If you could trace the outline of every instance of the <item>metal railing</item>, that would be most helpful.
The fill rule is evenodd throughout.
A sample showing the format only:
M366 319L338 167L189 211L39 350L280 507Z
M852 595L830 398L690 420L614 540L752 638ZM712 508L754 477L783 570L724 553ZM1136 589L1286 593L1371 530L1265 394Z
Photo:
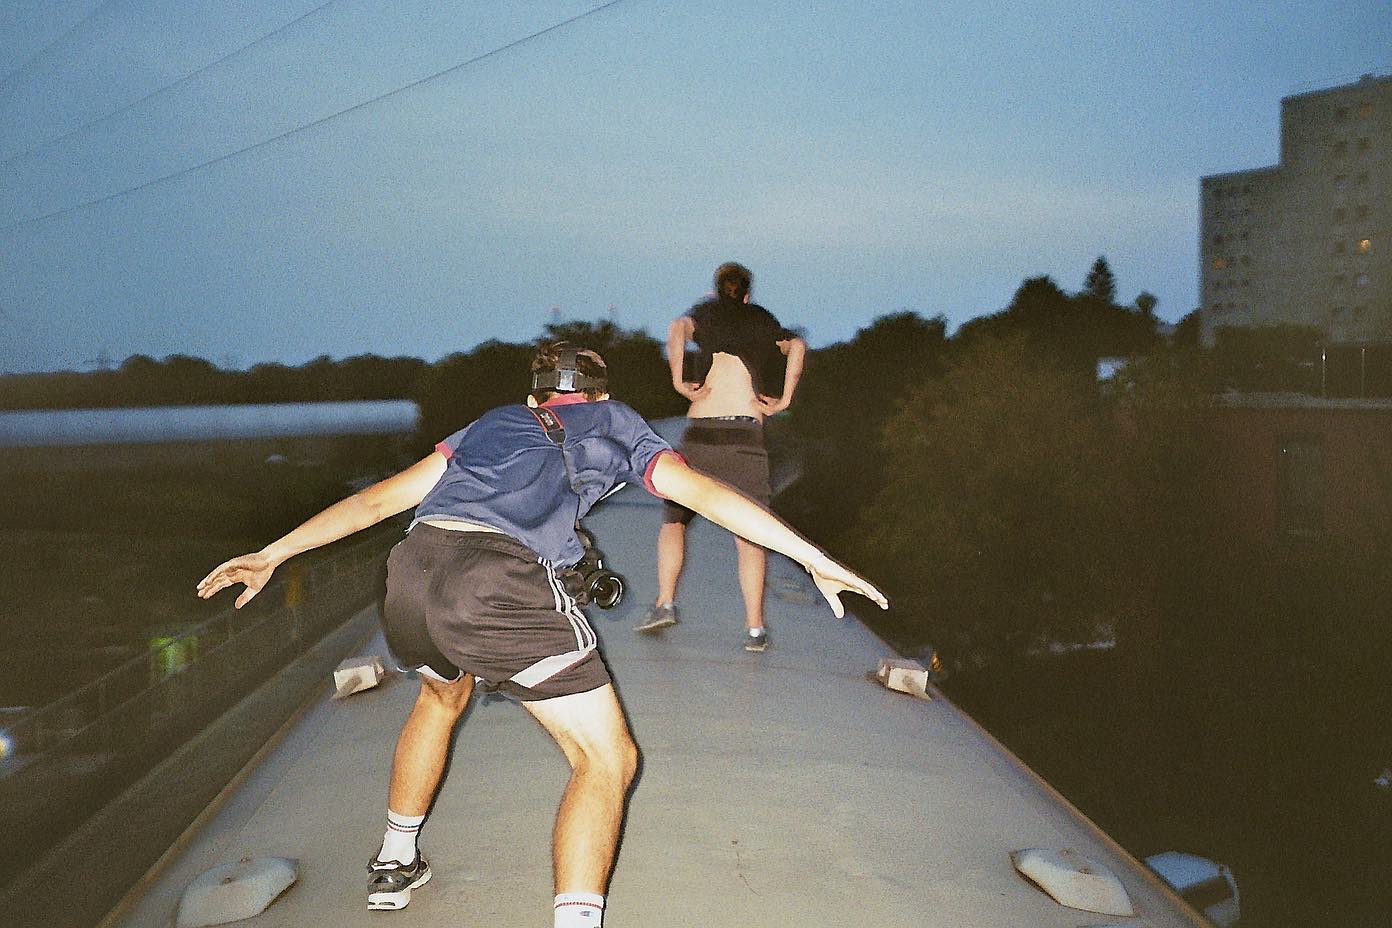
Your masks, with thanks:
M301 564L291 561L248 609L238 611L228 606L206 621L160 640L156 646L54 702L12 720L0 727L0 832L7 836L0 848L0 867L11 868L33 860L35 852L51 845L325 635L382 594L386 554L405 524L394 520L352 543Z

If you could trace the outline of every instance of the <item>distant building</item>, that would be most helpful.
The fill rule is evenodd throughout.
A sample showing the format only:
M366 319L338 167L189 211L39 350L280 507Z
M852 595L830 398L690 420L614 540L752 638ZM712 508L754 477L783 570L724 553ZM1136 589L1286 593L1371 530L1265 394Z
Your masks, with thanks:
M407 400L382 400L244 405L0 411L0 472L135 469L196 463L283 462L300 463L324 459L346 449L361 456L373 448L393 453L413 440L420 419L417 404Z
M1307 551L1310 547L1379 546L1392 536L1392 400L1327 399L1291 394L1232 394L1222 397L1207 418L1209 470L1204 480L1205 507L1224 525L1254 548L1269 550L1275 558Z
M1279 165L1204 177L1201 181L1200 292L1203 343L1212 346L1218 328L1291 324L1317 327L1333 345L1392 341L1392 76L1366 75L1357 82L1287 97L1281 101L1281 141Z

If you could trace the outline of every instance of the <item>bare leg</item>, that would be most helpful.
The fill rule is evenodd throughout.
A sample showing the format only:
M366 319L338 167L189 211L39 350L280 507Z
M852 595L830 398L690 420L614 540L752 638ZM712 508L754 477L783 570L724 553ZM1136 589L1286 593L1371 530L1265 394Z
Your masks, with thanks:
M523 703L558 743L573 768L557 814L553 838L554 881L556 894L582 892L604 895L613 864L627 793L637 766L637 751L611 684L583 693Z
M764 624L764 602L767 556L766 549L736 536L739 581L745 604L746 618L746 626L750 629L761 628Z
M448 685L422 676L420 693L400 733L395 751L387 807L403 816L425 816L440 782L452 733L467 703L474 685L473 675L464 674L460 681Z
M686 530L686 525L678 522L662 524L659 534L658 545L658 594L655 605L672 604L675 600L678 582L683 568Z

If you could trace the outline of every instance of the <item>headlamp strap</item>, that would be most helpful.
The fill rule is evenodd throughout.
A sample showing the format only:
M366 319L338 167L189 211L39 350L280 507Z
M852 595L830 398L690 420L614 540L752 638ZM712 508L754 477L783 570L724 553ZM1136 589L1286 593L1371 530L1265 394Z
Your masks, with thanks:
M579 350L574 348L563 348L559 352L555 370L534 373L532 379L532 390L547 389L567 393L589 390L603 391L606 387L606 378L582 374L578 368Z

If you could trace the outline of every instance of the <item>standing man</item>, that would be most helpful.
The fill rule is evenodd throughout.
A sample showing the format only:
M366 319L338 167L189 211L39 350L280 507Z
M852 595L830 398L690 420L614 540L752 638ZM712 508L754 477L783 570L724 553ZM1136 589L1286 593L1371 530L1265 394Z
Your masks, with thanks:
M416 506L410 533L389 554L383 631L395 656L420 677L421 690L396 744L389 789L386 832L369 865L368 908L401 909L432 875L416 839L441 780L451 737L478 677L518 699L560 746L573 770L554 823L554 928L599 928L637 751L592 629L567 588L565 573L584 553L575 522L620 482L643 482L655 495L680 502L732 531L804 563L836 615L843 615L840 592L857 591L885 606L883 595L768 513L724 485L692 469L629 407L608 399L605 365L597 353L544 345L532 362L532 391L525 402L492 410L436 446L436 451L406 470L335 504L264 549L221 564L197 585L203 599L237 583L246 585L234 604L241 608L265 586L277 566L294 555L329 543Z
M667 345L673 388L692 402L680 448L690 465L727 483L766 508L772 496L762 420L789 407L802 372L806 343L781 325L769 311L751 302L752 272L738 263L728 262L716 268L714 298L698 304L670 325ZM686 529L694 513L690 508L668 500L658 540L658 596L636 630L652 632L677 624L676 594L685 556ZM745 606L745 649L756 653L768 649L770 638L763 618L767 552L763 547L736 536L739 582ZM693 340L698 347L700 366L706 372L702 383L687 381L683 369L686 345ZM769 396L769 380L778 352L787 357L780 397Z

